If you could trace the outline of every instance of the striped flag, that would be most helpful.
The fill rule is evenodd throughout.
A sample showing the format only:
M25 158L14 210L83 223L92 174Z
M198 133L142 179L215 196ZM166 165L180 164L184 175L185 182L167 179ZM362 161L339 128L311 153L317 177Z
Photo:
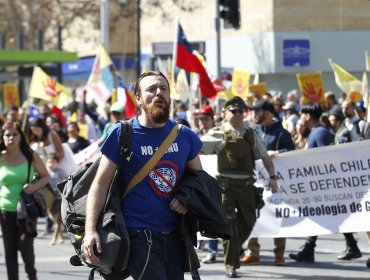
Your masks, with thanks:
M98 99L99 101L104 103L111 97L114 87L114 77L112 72L111 67L113 63L106 50L104 46L100 43L100 47L96 56L91 73L86 86L89 91L94 93L94 97Z
M190 72L196 72L199 76L199 85L201 92L204 97L210 98L214 98L217 94L217 93L211 81L205 68L199 59L194 52L194 51L187 39L183 30L180 24L178 24L178 31L175 44L174 44L176 59L176 66L180 68L184 69Z

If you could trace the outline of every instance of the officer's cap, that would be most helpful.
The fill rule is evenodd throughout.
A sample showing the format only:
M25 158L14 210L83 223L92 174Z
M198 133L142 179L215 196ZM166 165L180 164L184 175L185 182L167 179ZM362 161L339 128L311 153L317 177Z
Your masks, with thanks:
M224 110L236 110L240 109L244 110L248 107L245 104L245 103L240 97L236 96L226 102L224 105Z

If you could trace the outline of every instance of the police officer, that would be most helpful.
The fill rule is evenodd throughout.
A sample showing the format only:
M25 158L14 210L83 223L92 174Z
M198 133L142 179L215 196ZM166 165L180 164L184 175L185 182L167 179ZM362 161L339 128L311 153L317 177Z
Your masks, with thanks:
M233 232L231 239L224 241L224 249L226 272L226 276L230 278L237 278L236 269L240 267L239 255L243 243L249 236L252 230L256 220L256 205L254 184L255 180L254 176L254 160L261 159L270 176L269 186L274 193L278 190L274 166L261 139L247 123L243 122L244 113L247 108L243 100L239 97L235 97L225 103L224 107L225 119L225 123L219 127L212 129L205 135L201 139L203 143L202 151L204 154L217 153L218 168L219 174L219 182L224 191L223 196L223 200Z

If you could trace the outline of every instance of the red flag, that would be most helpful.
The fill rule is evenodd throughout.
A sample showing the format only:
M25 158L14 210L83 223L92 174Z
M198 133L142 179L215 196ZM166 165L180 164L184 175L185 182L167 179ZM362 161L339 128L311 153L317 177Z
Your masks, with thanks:
M126 91L126 99L125 115L126 119L129 119L136 116L137 114L136 107L129 93Z
M178 24L178 29L176 49L176 63L177 67L181 68L190 72L194 72L199 74L199 85L201 92L204 97L211 98L215 97L217 93L204 67L200 61L193 53L193 49L187 40L183 30L180 24Z
M62 110L57 107L54 104L51 110L51 114L53 114L57 115L60 119L63 127L65 127L66 123L65 117L64 116Z

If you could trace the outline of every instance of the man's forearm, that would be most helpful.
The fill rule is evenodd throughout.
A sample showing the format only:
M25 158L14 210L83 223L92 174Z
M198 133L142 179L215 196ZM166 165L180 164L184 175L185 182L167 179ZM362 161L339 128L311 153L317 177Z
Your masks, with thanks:
M266 156L262 158L263 164L265 168L268 172L269 175L272 176L276 175L275 173L275 169L272 161L270 157L268 156Z
M96 227L97 221L104 206L106 199L102 199L107 197L105 192L104 194L103 188L99 188L98 184L94 182L90 188L88 195L86 206L86 219L85 230L87 231L96 230Z

